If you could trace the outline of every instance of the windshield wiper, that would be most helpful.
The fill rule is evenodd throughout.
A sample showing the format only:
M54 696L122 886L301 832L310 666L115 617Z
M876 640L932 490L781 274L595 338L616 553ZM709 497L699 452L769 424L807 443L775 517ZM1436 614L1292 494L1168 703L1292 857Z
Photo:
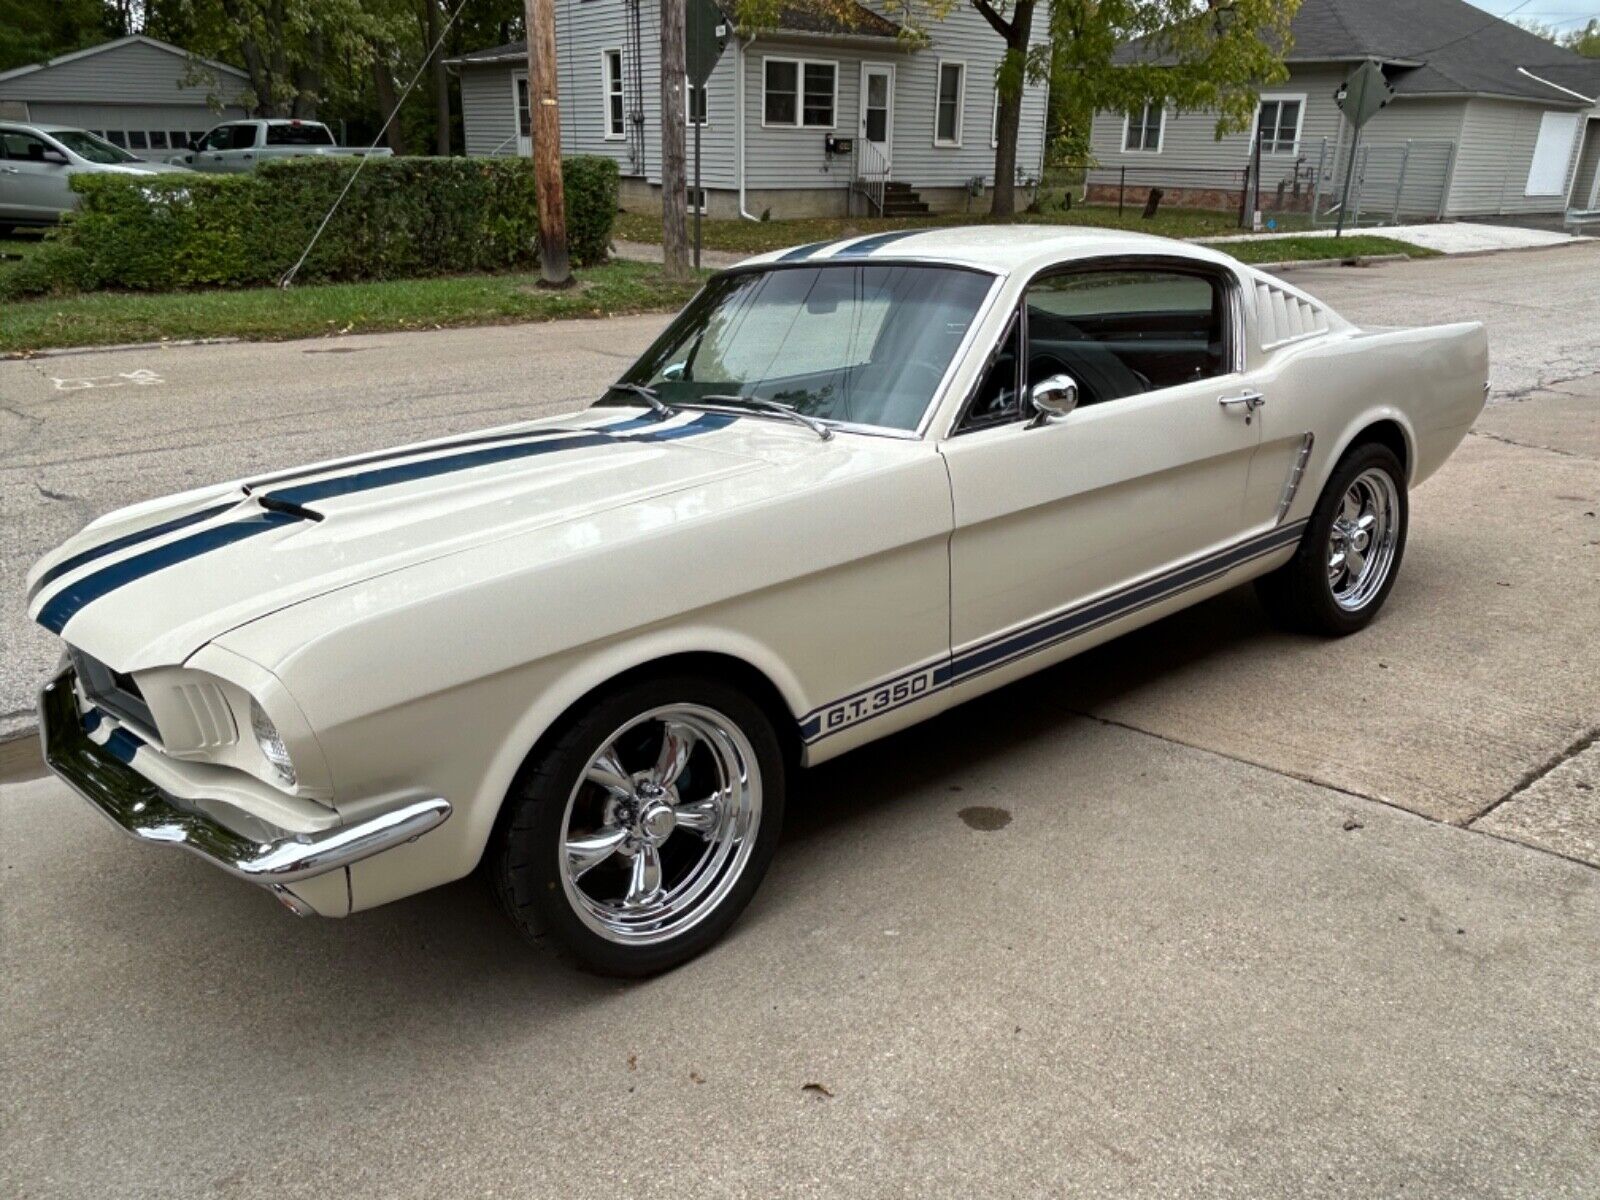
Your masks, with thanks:
M750 408L795 421L809 428L825 441L833 437L833 430L822 421L801 413L793 407L774 400L742 395L707 394L697 397L693 403L716 403Z
M649 386L628 382L617 382L610 385L610 390L630 392L644 399L662 421L676 415L676 410L661 399L656 391Z

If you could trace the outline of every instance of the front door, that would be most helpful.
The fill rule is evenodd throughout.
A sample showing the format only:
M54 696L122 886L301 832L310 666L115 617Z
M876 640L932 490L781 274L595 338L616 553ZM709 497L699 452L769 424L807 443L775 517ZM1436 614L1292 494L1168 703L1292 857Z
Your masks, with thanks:
M862 178L888 179L890 175L892 152L893 100L894 67L887 64L862 63L860 84L861 106L859 134L863 149L860 159Z
M1220 274L1154 263L1097 270L1070 268L1032 283L1002 351L962 423L943 446L951 478L956 523L951 546L953 681L957 686L1014 663L1050 661L1082 636L1214 578L1248 550L1260 516L1246 511L1246 484L1261 430L1248 380L1236 369L1230 283ZM1047 423L1032 421L1017 396L1043 381L1065 375L1079 388L1078 409Z

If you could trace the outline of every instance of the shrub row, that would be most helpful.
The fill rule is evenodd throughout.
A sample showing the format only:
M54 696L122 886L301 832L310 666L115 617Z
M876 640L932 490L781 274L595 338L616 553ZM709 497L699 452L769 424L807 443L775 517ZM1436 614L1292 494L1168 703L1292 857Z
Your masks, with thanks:
M14 295L99 289L171 290L201 286L247 286L276 282L294 264L347 184L347 193L297 275L299 282L368 280L529 267L538 259L538 223L534 174L531 160L503 158L402 158L370 160L351 183L358 160L306 158L267 163L251 175L166 174L146 177L81 173L72 179L81 203L41 252L9 274L7 290ZM606 257L617 208L617 167L609 158L573 157L563 162L569 253L578 265L595 264Z

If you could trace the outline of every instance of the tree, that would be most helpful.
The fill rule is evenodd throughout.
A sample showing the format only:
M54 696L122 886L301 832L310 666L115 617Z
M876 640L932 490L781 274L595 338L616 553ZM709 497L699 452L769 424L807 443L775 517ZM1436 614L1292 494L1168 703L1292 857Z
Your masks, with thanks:
M0 71L43 62L54 57L93 45L124 32L112 24L113 12L100 0L0 0Z
M661 0L660 20L661 162L664 273L670 279L685 280L691 275L687 225L687 174L685 158L686 0Z
M1016 157L1024 86L1030 74L1037 78L1040 73L1041 54L1031 45L1036 0L1012 0L1009 20L1003 11L1004 0L999 0L1001 8L987 0L971 0L973 6L1005 43L1005 52L996 74L995 84L999 99L996 132L996 149L991 215L1008 216L1015 212Z
M1010 45L996 82L1001 99L1001 130L996 162L996 213L1013 211L1001 205L1002 167L1015 163L1014 151L1003 163L1007 104L1019 107L1022 85L1044 71L1050 79L1051 137L1076 162L1088 158L1088 128L1096 111L1123 111L1150 103L1217 112L1216 135L1250 127L1261 87L1288 77L1283 58L1291 43L1289 27L1301 0L1052 0L1046 63L1037 52L1020 53ZM1115 60L1116 49L1132 40L1142 42L1137 60L1120 66Z

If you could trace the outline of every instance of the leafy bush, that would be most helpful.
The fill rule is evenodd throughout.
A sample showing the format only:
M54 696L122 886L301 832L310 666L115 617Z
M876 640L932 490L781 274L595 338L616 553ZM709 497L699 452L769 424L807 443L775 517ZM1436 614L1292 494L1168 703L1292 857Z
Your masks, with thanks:
M244 286L274 283L294 264L347 184L350 188L297 275L300 281L390 279L532 266L538 260L538 222L533 167L529 160L489 158L407 158L371 160L351 181L359 160L309 157L268 163L250 175L166 174L142 177L104 173L75 175L71 184L83 198L50 245L5 280L9 295L102 288L169 290L200 286ZM570 255L581 266L605 260L617 207L617 167L610 159L579 157L563 163Z

